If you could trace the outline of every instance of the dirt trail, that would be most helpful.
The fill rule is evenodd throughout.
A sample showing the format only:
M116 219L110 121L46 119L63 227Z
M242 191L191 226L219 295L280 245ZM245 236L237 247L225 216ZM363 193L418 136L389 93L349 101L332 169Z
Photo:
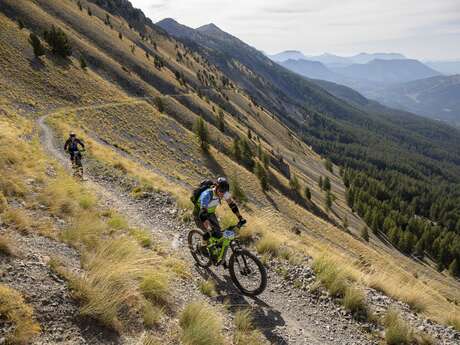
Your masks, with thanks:
M227 272L222 267L205 270L193 266L193 271L196 272L195 280L211 278L215 281L219 295L211 300L214 304L229 303L231 311L246 306L252 309L258 327L272 344L307 344L316 345L331 344L335 345L356 344L374 344L375 340L370 340L370 336L337 305L325 296L314 296L303 290L294 288L285 281L280 275L276 273L274 267L269 267L268 287L264 293L257 298L249 298L241 295L234 287ZM189 230L188 226L177 220L173 207L162 195L142 200L133 200L127 191L123 191L117 183L102 179L90 171L86 173L88 187L94 190L103 202L116 209L130 219L133 224L138 225L150 230L157 239L171 243L171 248L193 265L193 261L185 243L185 236ZM39 118L37 122L41 130L41 137L44 147L66 167L70 167L68 160L61 149L55 144L53 132L46 124L46 115ZM190 301L197 292L196 284L185 284L178 288L186 294L180 298ZM98 107L119 105L123 102L96 106ZM100 140L99 142L112 149L112 147ZM306 275L311 274L307 271L298 273Z

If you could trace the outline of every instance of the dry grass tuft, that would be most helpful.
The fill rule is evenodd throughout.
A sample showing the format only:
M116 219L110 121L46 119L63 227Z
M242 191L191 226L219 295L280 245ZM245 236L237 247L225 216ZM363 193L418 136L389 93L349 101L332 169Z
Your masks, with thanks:
M235 323L234 340L233 340L235 345L262 345L267 343L262 335L259 331L255 329L252 316L250 310L246 309L241 309L236 312L234 322Z
M164 342L158 338L150 334L144 334L139 340L136 345L159 345L164 344Z
M138 228L134 229L130 229L129 234L142 246L146 248L150 248L152 245L152 238L148 231L141 229L136 229Z
M169 278L166 274L155 271L156 272L151 272L144 276L140 284L140 289L145 298L157 305L162 305L164 306L169 304L170 294Z
M126 238L105 240L91 252L85 253L83 260L84 275L80 277L70 277L70 286L75 297L82 302L81 314L93 318L114 329L120 330L122 326L118 318L118 314L122 307L129 304L133 300L139 300L137 282L157 261L154 257L148 257L137 243Z
M412 343L414 336L413 332L409 325L403 320L401 318L398 312L394 309L390 309L387 313L385 317L384 323L385 327L385 340L388 345L409 345Z
M224 345L224 339L221 334L222 330L222 321L214 310L209 306L203 303L197 302L193 302L185 307L182 313L181 312L179 323L182 330L181 335L181 340L184 345Z
M69 227L62 232L61 237L65 242L77 247L80 246L84 246L90 248L94 248L98 246L101 237L108 232L108 226L100 219L96 213L89 211L85 211L77 215L72 221Z
M158 324L162 318L164 314L163 309L153 304L149 301L145 300L142 307L142 314L144 326L148 328L151 328Z
M343 300L342 302L345 308L351 312L355 317L362 317L364 318L368 316L369 312L368 305L367 305L365 296L362 290L352 286L346 288Z
M32 229L32 221L25 211L21 209L9 207L4 213L3 216L5 223L14 228L22 233L30 233Z
M0 283L0 315L14 325L6 337L6 343L9 344L20 345L29 343L34 336L38 335L40 331L40 327L33 319L33 311L31 307L25 303L20 293Z
M80 207L83 209L90 209L94 204L96 200L86 192L69 176L60 173L57 178L49 181L39 197L40 202L47 207L51 214L61 217L67 217L75 215Z
M270 233L265 233L260 240L257 241L255 247L256 245L257 252L260 254L269 254L273 256L277 256L279 253L281 242L276 236Z
M460 315L452 313L453 314L449 314L446 319L446 323L451 326L456 330L460 332Z
M349 282L353 279L350 275L346 270L339 266L337 262L329 259L322 255L313 261L313 268L319 280L327 289L332 296L337 297L343 297L347 289Z
M112 228L116 230L123 230L128 229L128 224L125 218L119 214L115 213L111 215L111 216L107 222L108 225Z
M10 237L6 235L0 235L0 254L6 255L9 256L15 256L17 255L16 250L17 245L15 244L13 239Z
M212 279L206 279L208 280L200 281L199 286L200 292L209 297L215 297L217 294L214 281L210 280Z
M7 199L5 197L1 191L0 192L0 214L6 210L8 205Z

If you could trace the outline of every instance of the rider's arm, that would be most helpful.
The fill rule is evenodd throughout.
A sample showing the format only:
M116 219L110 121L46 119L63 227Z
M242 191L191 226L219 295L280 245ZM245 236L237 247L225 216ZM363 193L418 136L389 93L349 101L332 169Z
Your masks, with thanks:
M81 145L82 148L85 149L85 145L84 144L80 139L75 139L77 140L77 144Z
M67 139L64 146L64 151L67 151L69 144L70 146L70 141L71 140Z
M229 206L233 213L237 216L239 220L243 219L239 211L239 209L236 203L232 197L231 196L227 196L226 200Z

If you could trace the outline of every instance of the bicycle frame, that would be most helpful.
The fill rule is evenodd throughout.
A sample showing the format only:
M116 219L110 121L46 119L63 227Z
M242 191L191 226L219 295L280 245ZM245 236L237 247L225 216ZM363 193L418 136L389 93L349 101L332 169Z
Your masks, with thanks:
M224 235L220 238L210 237L209 242L208 248L210 248L211 254L214 258L215 264L218 265L222 262L226 255L229 247L232 251L236 251L239 246L236 241L237 236L231 237L225 237ZM223 233L228 230L233 231L239 227L233 226L223 230ZM221 247L218 253L214 252L215 248L220 245Z

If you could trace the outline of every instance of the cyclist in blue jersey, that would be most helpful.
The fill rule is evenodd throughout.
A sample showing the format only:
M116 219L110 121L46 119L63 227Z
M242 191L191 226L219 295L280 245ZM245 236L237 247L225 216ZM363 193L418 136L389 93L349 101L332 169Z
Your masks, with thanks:
M209 239L210 235L219 239L222 235L221 228L215 213L217 207L225 200L234 214L237 216L240 221L243 220L236 203L233 199L229 191L229 183L225 178L219 177L214 185L203 191L200 195L195 204L195 208L193 213L195 222L198 227L205 232L205 240Z

